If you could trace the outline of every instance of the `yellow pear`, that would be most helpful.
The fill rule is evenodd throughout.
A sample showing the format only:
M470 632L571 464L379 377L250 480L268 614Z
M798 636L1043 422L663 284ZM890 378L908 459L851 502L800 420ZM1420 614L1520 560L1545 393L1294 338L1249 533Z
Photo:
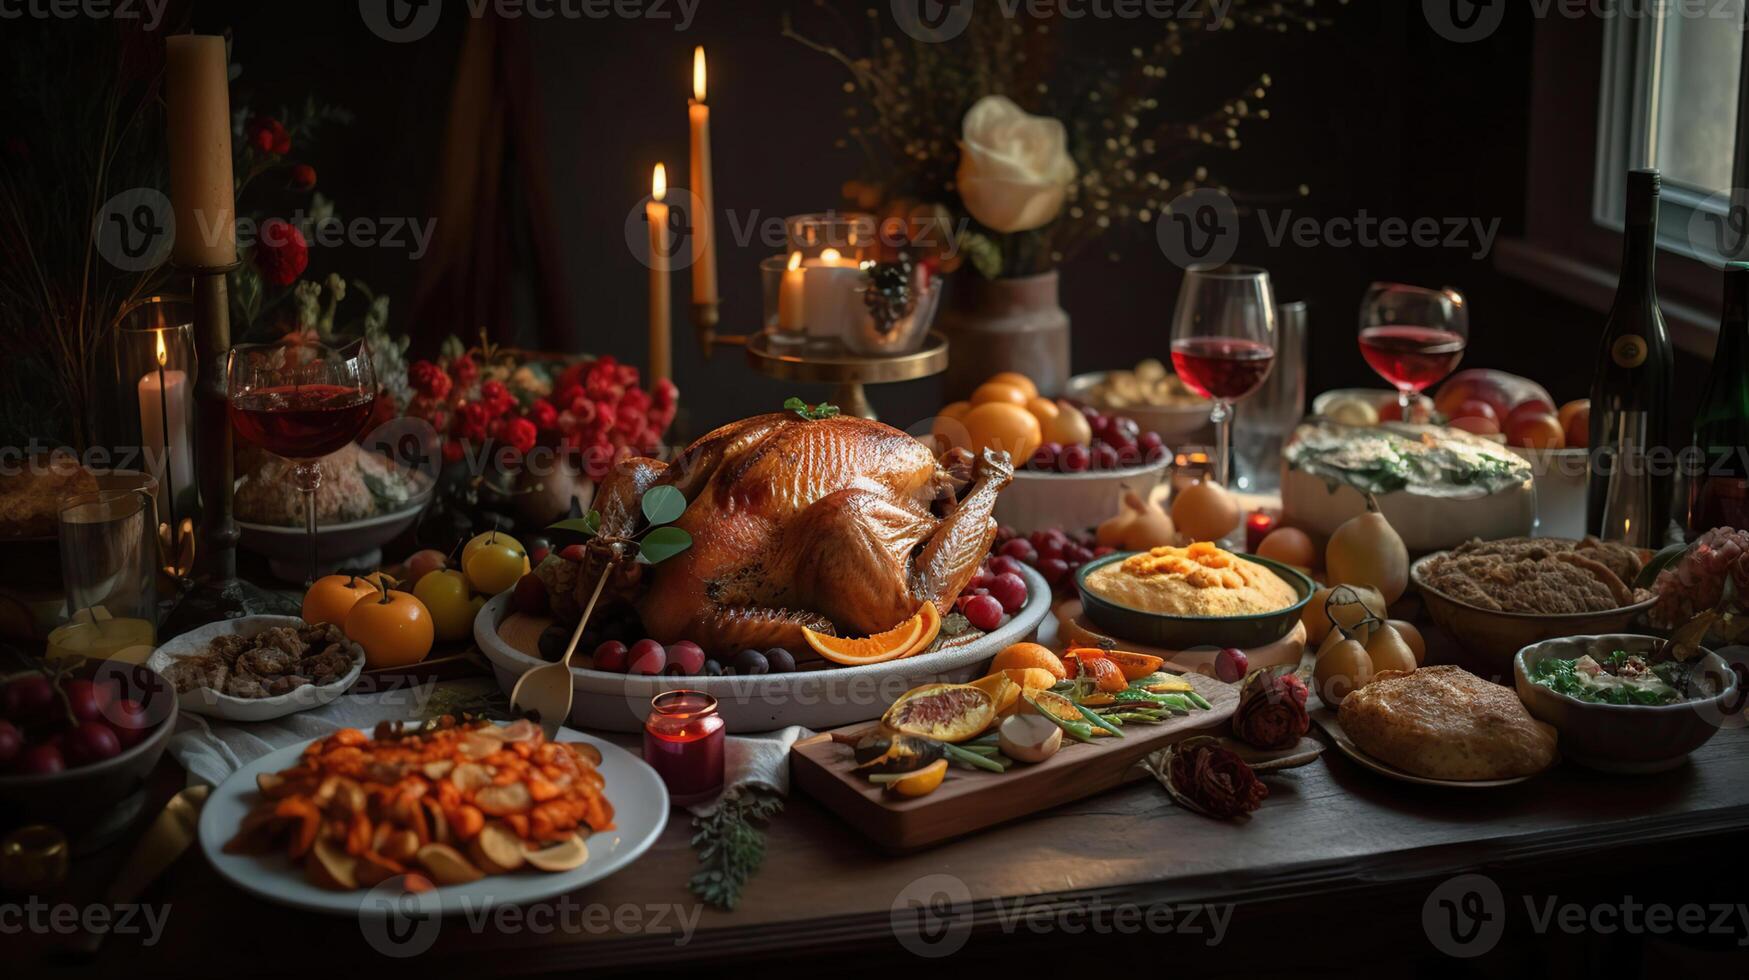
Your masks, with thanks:
M1387 604L1395 602L1406 591L1408 579L1408 552L1403 541L1380 512L1376 498L1371 494L1366 494L1367 511L1342 524L1330 538L1326 550L1326 569L1330 581L1353 585L1366 585L1376 588L1383 596Z

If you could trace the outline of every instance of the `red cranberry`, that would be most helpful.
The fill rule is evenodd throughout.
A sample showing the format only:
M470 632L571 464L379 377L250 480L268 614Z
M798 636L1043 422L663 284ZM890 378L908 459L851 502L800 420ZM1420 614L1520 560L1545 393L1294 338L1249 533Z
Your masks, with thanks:
M1060 557L1039 562L1038 570L1048 583L1054 587L1066 579L1069 571L1069 564Z
M988 563L989 570L994 575L1009 573L1019 574L1024 563L1014 558L1006 556L998 556L991 559Z
M1038 558L1036 550L1031 542L1025 539L1016 538L1003 545L1002 554L1026 564L1034 564Z

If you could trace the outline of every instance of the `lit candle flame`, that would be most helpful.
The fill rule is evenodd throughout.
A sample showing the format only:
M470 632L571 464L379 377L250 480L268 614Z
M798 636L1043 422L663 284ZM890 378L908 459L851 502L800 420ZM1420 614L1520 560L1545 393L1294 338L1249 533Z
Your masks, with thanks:
M651 195L653 200L659 202L665 199L667 187L667 180L665 166L661 163L657 163L654 168L652 179L652 188Z
M841 260L841 254L837 249L828 247L822 250L819 257L823 263L828 264L836 263Z
M162 329L155 331L156 345L156 359L158 364L162 369L167 363L167 349Z
M790 255L787 265L788 270L794 271L801 267L803 259L801 251L793 251Z
M693 89L695 101L702 104L706 101L706 72L704 51L702 46L697 46L694 53L693 64Z

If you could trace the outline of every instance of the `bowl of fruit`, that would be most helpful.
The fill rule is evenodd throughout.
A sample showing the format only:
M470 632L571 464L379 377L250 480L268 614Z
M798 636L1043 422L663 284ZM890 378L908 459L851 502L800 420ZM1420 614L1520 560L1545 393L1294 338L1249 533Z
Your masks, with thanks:
M7 677L0 692L0 824L49 823L74 839L132 818L144 799L123 807L157 763L173 730L177 712L176 691L164 678L146 666L115 661L87 661L74 668L30 670Z
M1174 443L1206 443L1212 439L1211 402L1194 392L1158 359L1148 359L1137 364L1134 369L1087 373L1075 376L1067 382L1063 394L1068 400L1089 405L1102 412L1134 419L1144 429L1158 432L1164 439Z
M1088 529L1109 518L1127 492L1146 496L1164 480L1172 459L1163 437L1125 416L1106 413L1086 404L1040 397L1030 379L1012 372L994 376L974 392L970 400L943 407L931 431L938 443L981 451L987 448L1003 450L1018 462L1012 484L998 498L995 515L1000 524L1028 532L1053 526Z

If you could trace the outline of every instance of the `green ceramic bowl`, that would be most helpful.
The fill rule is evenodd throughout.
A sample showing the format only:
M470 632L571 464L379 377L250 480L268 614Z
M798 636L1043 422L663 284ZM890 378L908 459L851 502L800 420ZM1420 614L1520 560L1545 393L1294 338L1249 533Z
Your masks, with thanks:
M1178 616L1144 611L1100 597L1087 589L1087 575L1106 565L1125 560L1135 553L1116 553L1083 565L1075 577L1086 615L1096 626L1117 638L1172 650L1182 650L1204 647L1252 649L1275 642L1288 634L1299 620L1303 608L1314 591L1314 584L1305 574L1276 561L1249 555L1237 556L1267 568L1296 589L1299 601L1281 610L1245 616L1225 617Z

